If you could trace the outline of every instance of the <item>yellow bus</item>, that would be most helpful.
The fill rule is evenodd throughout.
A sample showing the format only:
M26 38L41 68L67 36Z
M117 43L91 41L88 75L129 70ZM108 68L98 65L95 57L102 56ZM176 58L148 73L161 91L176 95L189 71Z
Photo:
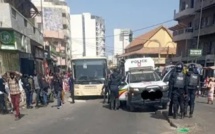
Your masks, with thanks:
M82 57L80 58L76 58L72 59L71 63L72 65L73 77L75 81L74 86L75 96L101 96L102 94L102 88L107 75L107 58L105 57Z

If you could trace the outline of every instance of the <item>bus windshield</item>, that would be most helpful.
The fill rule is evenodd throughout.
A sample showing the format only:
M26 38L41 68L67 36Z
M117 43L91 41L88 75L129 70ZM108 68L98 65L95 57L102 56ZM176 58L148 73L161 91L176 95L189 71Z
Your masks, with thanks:
M76 60L72 61L73 65L74 73L75 82L78 84L82 84L97 83L103 83L105 79L106 75L107 63L105 59L90 59L84 60L86 59L79 59L81 60Z

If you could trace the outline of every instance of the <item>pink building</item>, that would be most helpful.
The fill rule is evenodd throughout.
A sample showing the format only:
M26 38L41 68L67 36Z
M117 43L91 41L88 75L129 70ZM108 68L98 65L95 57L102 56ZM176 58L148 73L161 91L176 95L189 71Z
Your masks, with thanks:
M39 28L43 31L44 39L44 45L49 49L51 53L50 54L51 58L55 60L57 65L65 69L66 69L66 67L70 66L69 62L70 56L70 9L67 5L67 3L63 1L58 1L54 0L54 1L49 0L49 2L44 2L44 0L40 1L36 0L32 0L32 1L36 6L40 12L40 16L37 16L36 21L38 28Z

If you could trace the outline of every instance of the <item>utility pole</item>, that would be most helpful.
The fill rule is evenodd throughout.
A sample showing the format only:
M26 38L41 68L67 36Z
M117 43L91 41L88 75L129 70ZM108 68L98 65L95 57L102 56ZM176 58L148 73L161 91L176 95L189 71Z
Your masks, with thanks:
M203 5L203 0L201 0L201 5L200 14L199 23L198 30L197 43L197 50L199 47L200 38L201 28L202 19ZM196 62L197 64L197 60L196 58Z

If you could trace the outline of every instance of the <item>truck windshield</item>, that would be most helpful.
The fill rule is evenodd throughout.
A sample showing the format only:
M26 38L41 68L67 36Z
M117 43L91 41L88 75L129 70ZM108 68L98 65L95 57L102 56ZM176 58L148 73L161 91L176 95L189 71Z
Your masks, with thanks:
M136 72L130 73L129 78L130 76L129 80L130 78L130 83L139 82L145 82L156 81L160 81L161 79L157 73L153 71L149 71L145 72L144 71L142 72Z
M75 81L77 84L81 84L98 83L103 83L103 82L105 79L106 75L107 63L105 59L90 59L86 60L76 60L72 61L73 65L73 69L74 73Z

